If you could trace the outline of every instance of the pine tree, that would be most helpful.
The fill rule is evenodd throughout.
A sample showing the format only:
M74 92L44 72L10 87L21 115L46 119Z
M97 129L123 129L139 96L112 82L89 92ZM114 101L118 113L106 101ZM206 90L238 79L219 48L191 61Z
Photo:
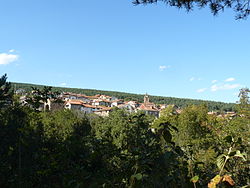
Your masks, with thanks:
M11 83L9 82L7 82L7 74L4 74L0 79L0 108L2 108L6 106L11 104L12 103L13 91L12 89L11 91Z

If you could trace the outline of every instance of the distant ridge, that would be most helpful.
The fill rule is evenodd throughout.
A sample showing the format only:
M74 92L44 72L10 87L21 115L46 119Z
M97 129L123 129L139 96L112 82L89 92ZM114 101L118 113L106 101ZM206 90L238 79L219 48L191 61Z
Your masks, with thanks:
M205 104L207 105L209 110L212 111L233 111L235 107L235 103L228 103L212 101L195 99L181 98L172 97L156 96L151 96L150 94L150 101L156 104L174 104L181 108L190 105L195 104L193 105ZM62 87L53 87L52 85L54 91L64 92L68 92L79 93L91 96L91 95L102 94L116 97L120 99L129 100L134 100L139 102L143 102L143 99L144 95L140 94L136 94L123 92L113 91L100 90L92 89L70 88ZM17 90L18 89L23 89L28 92L32 91L31 87L43 88L45 85L32 84L28 83L23 83L11 82L12 84L13 89Z

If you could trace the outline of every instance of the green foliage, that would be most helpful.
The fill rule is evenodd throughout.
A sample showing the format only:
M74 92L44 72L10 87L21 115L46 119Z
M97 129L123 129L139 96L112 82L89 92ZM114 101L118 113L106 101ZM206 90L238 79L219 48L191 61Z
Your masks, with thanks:
M180 146L189 144L190 145L194 145L202 144L208 141L211 131L210 131L208 126L209 122L208 117L207 111L208 113L207 107L203 105L199 106L190 106L184 109L182 113L179 115L178 120L178 124L177 128L179 129L179 132L175 140Z
M112 112L109 117L102 119L100 123L97 123L95 129L97 138L110 143L115 146L117 152L116 156L108 156L110 157L108 161L113 162L109 164L109 168L114 169L117 177L121 177L117 181L117 185L138 186L144 183L152 186L156 183L152 177L152 173L154 170L158 170L159 164L157 164L161 154L161 150L160 146L157 142L157 137L149 129L149 122L144 114L128 114L127 112L118 109ZM112 184L116 184L115 182Z
M7 82L7 75L5 74L1 77L0 78L0 109L6 106L6 105L10 105L12 103L13 91L11 89L11 83L9 82Z
M242 88L240 91L239 98L240 98L237 105L237 110L241 115L245 116L250 119L250 103L248 94L250 91L248 88Z
M29 105L35 109L39 109L42 103L44 106L44 112L48 106L45 106L45 105L48 101L49 100L54 100L52 101L58 103L62 103L62 102L58 97L60 93L57 91L52 91L52 87L50 86L45 86L41 89L35 87L31 87L32 89L31 95L28 97L27 97L26 101Z
M198 182L199 178L199 176L196 176L192 177L190 181L192 181L194 183Z
M68 138L72 134L76 126L82 124L87 120L78 118L76 114L69 110L57 110L59 111L47 112L41 113L43 128L44 132L44 136L48 139L64 140Z
M11 105L7 105L0 110L0 158L1 162L0 169L0 187L106 187L150 187L176 187L180 188L199 187L210 187L223 186L227 184L242 187L250 184L249 180L250 174L249 157L250 153L249 142L249 118L245 116L237 116L233 118L211 116L207 114L208 108L204 105L186 107L181 114L177 114L172 106L162 111L160 118L154 119L141 112L132 114L119 109L114 109L108 117L88 116L73 111L65 110L40 112L28 107L15 103Z
M173 145L172 138L173 131L178 132L178 130L175 126L177 123L177 119L178 117L175 110L173 106L170 106L165 109L161 111L161 113L160 118L156 119L153 123L151 127L154 131L155 132L160 136L162 144L164 145L168 143L172 143Z

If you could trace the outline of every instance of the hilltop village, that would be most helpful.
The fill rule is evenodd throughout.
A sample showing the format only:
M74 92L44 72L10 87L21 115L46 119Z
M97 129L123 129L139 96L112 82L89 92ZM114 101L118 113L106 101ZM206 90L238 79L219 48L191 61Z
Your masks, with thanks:
M129 100L131 101L125 101L116 97L100 94L90 96L83 94L76 93L70 92L62 92L56 97L60 99L61 103L56 103L54 99L48 99L44 102L40 101L39 111L46 110L54 110L59 108L62 109L62 108L79 111L85 114L89 114L93 113L102 116L108 116L111 111L115 108L123 109L129 112L135 112L142 111L149 115L155 116L157 118L160 116L160 112L164 109L170 106L174 109L177 114L181 114L182 110L181 108L174 104L156 104L150 101L150 97L147 93L144 95L144 99L142 103L135 101ZM211 111L207 114L214 115L219 117L223 117L228 116L232 117L236 116L236 112L224 112L222 113ZM27 94L24 94L24 90L17 90L17 95L22 93L22 97L20 99L23 104L27 103ZM30 94L33 95L35 94Z
M159 117L160 111L168 106L166 105L157 105L153 103L150 102L149 94L145 94L143 103L140 103L136 101L126 101L119 99L115 97L111 97L106 95L102 95L100 94L92 96L87 96L83 94L68 93L64 93L60 96L64 102L64 108L74 110L78 110L84 113L94 113L101 116L108 116L110 112L115 107L122 109L124 109L130 112L144 111L146 114L156 116L154 117ZM176 110L179 111L179 108L178 110L176 106Z
M147 92L144 96L144 101L141 103L137 101L127 101L118 98L114 96L110 96L102 94L98 94L96 95L90 96L83 94L76 93L70 92L62 92L55 97L61 101L59 103L54 99L48 97L48 99L39 101L40 104L37 110L41 111L46 110L53 110L65 108L65 109L76 110L81 112L87 114L93 113L102 116L108 116L111 111L115 108L123 109L129 112L133 112L144 111L146 114L158 117L160 116L160 111L171 105L175 109L178 114L182 110L175 105L157 104L150 102L150 98ZM33 100L35 96L40 95L32 91L31 93L27 93L24 89L18 89L15 93L20 96L20 102L23 104L29 105L29 98ZM46 95L50 95L49 93Z

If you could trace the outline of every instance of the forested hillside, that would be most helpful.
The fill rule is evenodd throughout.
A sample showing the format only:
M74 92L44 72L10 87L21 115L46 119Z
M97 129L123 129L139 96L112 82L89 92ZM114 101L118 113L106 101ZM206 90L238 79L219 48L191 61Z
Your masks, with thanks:
M234 109L235 104L233 103L227 103L211 101L199 100L194 99L178 98L172 97L154 96L150 96L150 101L156 104L174 104L181 108L194 104L194 105L205 104L207 105L209 110L212 111L233 111ZM134 100L139 102L143 102L143 99L144 95L138 94L127 93L123 92L111 91L98 90L90 89L70 88L60 87L53 87L53 91L65 92L82 93L80 94L91 95L102 94L112 96L114 96L120 99L129 100ZM13 86L16 90L21 88L24 89L29 92L32 90L31 87L36 87L42 90L43 86L44 85L39 85L23 83L12 83L12 88Z

